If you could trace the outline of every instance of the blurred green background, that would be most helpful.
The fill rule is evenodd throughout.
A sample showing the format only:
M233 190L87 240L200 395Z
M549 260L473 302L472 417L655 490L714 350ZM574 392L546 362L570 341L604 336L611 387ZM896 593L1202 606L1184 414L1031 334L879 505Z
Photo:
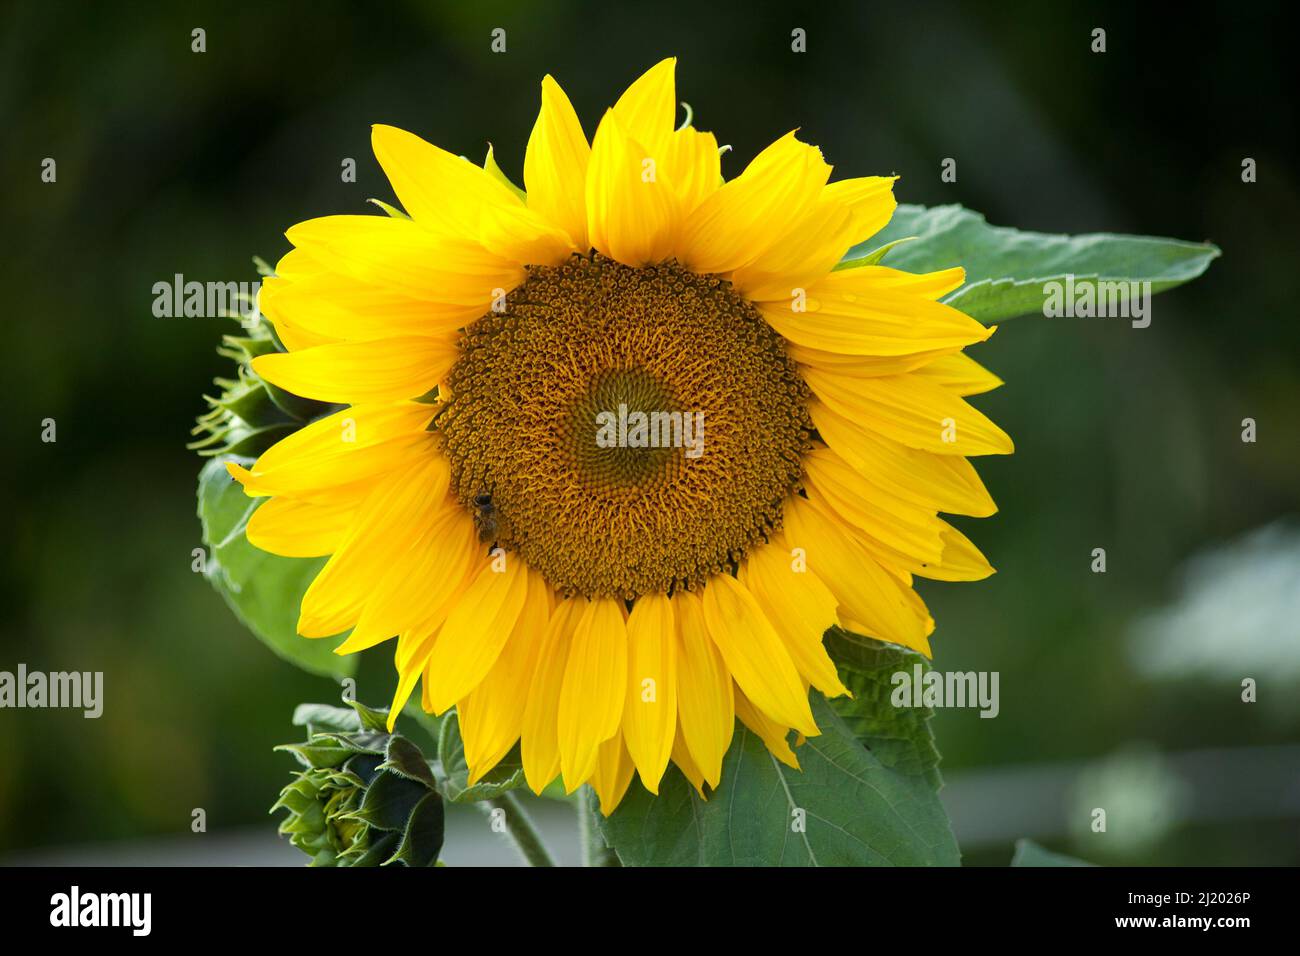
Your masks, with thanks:
M734 152L723 160L728 176L775 136L799 126L844 176L898 172L901 202L965 204L1000 224L1052 232L1121 231L1216 242L1224 253L1201 280L1157 298L1150 329L1102 319L1017 319L973 353L1009 383L977 403L1016 438L1017 454L979 463L1002 512L989 520L961 522L1001 572L984 584L923 584L937 620L936 666L1001 672L1001 716L945 711L935 719L956 831L970 863L1006 863L1017 835L1104 863L1300 863L1300 393L1300 325L1294 317L1297 193L1294 53L1264 8L1169 15L1080 1L1045 4L593 4L543 3L6 4L0 20L0 104L7 364L0 669L105 671L106 708L98 721L70 711L0 711L0 861L114 859L114 847L193 845L192 859L213 859L220 834L255 834L229 862L253 862L277 848L266 812L292 763L269 748L296 735L288 719L298 701L335 699L338 688L283 663L246 632L192 566L196 457L183 447L209 381L228 370L214 350L227 320L153 317L152 284L172 279L253 280L251 254L274 261L287 250L283 229L313 215L366 211L365 198L393 198L368 148L370 123L392 123L478 160L491 140L504 170L517 180L543 73L553 72L571 96L588 132L626 84L664 55L678 55L679 94ZM392 681L383 650L362 675L361 698L386 702ZM1112 807L1107 835L1087 832L1089 808ZM209 835L190 834L193 807L207 810ZM1242 678L1259 681L1259 702L1240 702ZM1091 29L1107 29L1107 53L1090 53ZM507 29L507 53L489 51L492 28ZM1107 549L1108 573L1090 573L1094 547ZM1241 182L1242 158L1258 160L1258 183ZM808 53L791 53L792 28L807 30ZM341 161L357 159L358 183L340 182ZM57 183L39 181L44 157L57 159ZM940 182L943 158L957 159L958 182ZM1242 418L1258 421L1258 442L1241 442ZM40 441L42 419L56 419L58 443ZM207 53L191 53L192 28L206 29Z

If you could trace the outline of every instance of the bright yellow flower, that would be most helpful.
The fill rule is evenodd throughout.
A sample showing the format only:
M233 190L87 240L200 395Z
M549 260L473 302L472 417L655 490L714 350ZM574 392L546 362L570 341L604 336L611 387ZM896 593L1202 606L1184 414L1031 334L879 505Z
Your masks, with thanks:
M564 92L548 75L523 166L525 193L507 181L490 155L483 169L393 127L375 126L372 145L406 214L320 217L288 230L293 247L264 286L260 303L288 350L254 360L260 376L300 396L350 406L282 440L247 469L229 466L250 496L270 496L248 522L249 541L282 556L332 556L302 600L299 633L320 639L352 630L338 652L351 653L397 637L394 717L420 682L426 711L458 709L468 762L476 780L519 743L529 786L539 791L559 775L568 792L590 781L608 814L636 775L654 793L671 759L698 788L717 786L737 716L785 763L798 766L789 734L817 735L807 693L845 694L821 637L832 624L927 653L933 623L911 579L974 580L993 572L981 554L937 513L989 516L996 507L965 456L1011 452L1010 438L963 399L1001 383L961 352L993 331L937 300L964 281L960 267L919 276L876 265L835 269L845 252L886 225L896 206L888 176L834 181L818 149L787 133L725 183L714 135L675 126L674 59L651 68L604 115L590 145ZM647 443L631 412L661 413Z

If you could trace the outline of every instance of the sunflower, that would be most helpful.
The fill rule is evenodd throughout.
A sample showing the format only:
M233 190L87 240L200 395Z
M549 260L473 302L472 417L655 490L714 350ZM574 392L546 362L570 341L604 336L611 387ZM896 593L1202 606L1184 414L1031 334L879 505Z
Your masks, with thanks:
M983 579L994 569L939 513L990 516L996 507L966 456L1011 452L1009 437L963 399L1002 383L961 352L993 331L937 300L963 283L962 268L918 275L842 257L892 218L894 177L831 179L819 149L788 133L758 154L735 179L724 180L715 135L676 122L675 59L654 65L603 115L590 144L567 96L548 75L523 164L524 190L510 183L489 152L482 168L388 125L373 127L373 148L404 211L314 218L287 231L291 246L259 300L286 350L255 358L255 373L296 395L344 406L270 447L250 468L228 465L249 496L267 497L246 526L250 542L280 556L331 556L302 599L298 633L312 639L350 633L336 651L346 655L396 638L394 718L420 683L423 709L436 715L455 707L474 781L518 746L528 785L539 792L559 776L567 792L590 782L608 815L636 777L654 794L671 761L703 795L717 785L737 718L763 739L776 759L798 767L793 741L817 734L808 693L847 694L821 639L832 625L928 654L934 623L913 587L913 576L950 581Z

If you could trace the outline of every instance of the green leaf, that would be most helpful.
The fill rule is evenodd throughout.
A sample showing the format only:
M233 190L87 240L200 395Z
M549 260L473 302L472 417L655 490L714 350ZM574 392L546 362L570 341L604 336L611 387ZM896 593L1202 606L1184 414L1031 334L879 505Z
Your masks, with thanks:
M900 205L888 226L867 243L850 250L841 266L868 254L868 244L873 250L911 236L916 238L891 250L888 266L911 272L927 272L961 265L966 271L966 284L943 300L986 324L1042 311L1046 295L1042 286L1049 281L1064 282L1066 275L1074 275L1076 288L1101 281L1150 281L1153 295L1199 277L1221 252L1214 245L1153 237L1100 233L1072 236L1037 233L989 225L982 215L957 205L931 207Z
M517 745L492 769L471 786L468 781L469 774L457 717L452 711L443 716L439 742L439 758L444 773L443 790L453 803L464 803L494 798L507 791L519 788L525 784L522 762Z
M1012 867L1090 867L1095 865L1079 859L1047 850L1030 840L1022 838L1016 841L1014 857L1011 862Z
M940 757L929 722L934 714L931 708L895 707L891 700L894 673L902 672L911 675L918 664L926 672L929 663L918 653L851 634L833 627L825 639L828 652L839 668L841 680L854 696L834 698L830 704L854 735L885 766L906 774L923 776L936 791L943 785L939 769Z
M614 813L600 822L603 834L624 864L643 866L694 865L702 866L959 865L960 855L942 806L927 778L889 768L863 746L820 694L812 693L813 714L823 733L795 749L803 771L794 771L775 760L758 737L739 724L724 764L721 784L710 800L703 800L674 767L664 776L657 799L641 788L632 788Z
M200 473L198 492L198 513L208 551L205 574L237 616L256 635L279 656L312 673L340 678L350 676L356 669L356 657L341 657L332 653L339 640L306 639L297 635L296 627L301 598L325 562L324 558L307 559L279 557L255 548L245 538L246 523L260 501L246 497L241 486L230 477L225 466L226 460L249 461L225 456L208 461Z

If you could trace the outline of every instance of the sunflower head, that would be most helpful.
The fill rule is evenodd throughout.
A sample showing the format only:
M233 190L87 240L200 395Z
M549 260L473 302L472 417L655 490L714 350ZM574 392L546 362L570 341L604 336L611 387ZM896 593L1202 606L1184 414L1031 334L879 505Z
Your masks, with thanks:
M278 555L331 556L303 599L298 631L308 638L349 634L337 650L347 654L396 638L395 716L417 687L426 711L457 709L472 783L519 745L527 781L538 792L558 776L569 792L590 781L608 814L636 776L653 793L671 761L703 792L716 785L737 718L760 735L777 758L797 767L796 739L817 734L807 694L846 694L821 638L833 625L927 653L934 624L913 586L914 577L973 581L993 569L941 513L985 516L996 510L967 456L1010 452L1009 438L964 399L1000 383L962 353L992 332L938 300L964 281L960 267L920 276L842 257L887 223L895 207L892 176L836 179L818 149L788 132L726 180L715 135L677 122L673 59L653 66L603 115L590 142L563 90L546 76L519 189L505 178L490 153L483 169L393 127L374 127L373 146L405 213L313 219L288 230L293 247L263 286L261 304L286 349L253 358L256 375L298 397L346 406L283 439L248 468L229 466L249 495L269 498L248 521L249 540Z

